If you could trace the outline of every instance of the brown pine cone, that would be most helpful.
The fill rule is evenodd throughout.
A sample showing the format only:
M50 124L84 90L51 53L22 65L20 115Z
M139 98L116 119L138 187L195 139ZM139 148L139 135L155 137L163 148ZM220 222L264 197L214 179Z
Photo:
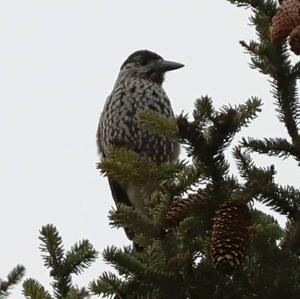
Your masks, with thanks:
M249 231L248 229L250 221L250 214L246 204L237 201L233 201L224 204L218 209L213 220L213 224L210 248L211 260L218 271L227 274L231 274L236 267L240 266L248 248L249 244Z
M0 284L0 290L6 292L8 289L10 285L10 283L6 281L1 281Z
M300 25L300 0L283 0L278 10L274 16L272 20L271 33L271 37L272 41L276 43L280 43L284 41L284 40L296 26Z
M293 30L289 36L289 42L291 51L293 51L296 55L300 55L300 25Z
M197 193L191 194L188 195L188 197L181 199L175 200L171 205L168 211L167 210L165 221L167 225L174 226L176 225L185 218L188 217L196 211L200 209L204 210L207 206L208 204L207 193L205 189L199 189Z

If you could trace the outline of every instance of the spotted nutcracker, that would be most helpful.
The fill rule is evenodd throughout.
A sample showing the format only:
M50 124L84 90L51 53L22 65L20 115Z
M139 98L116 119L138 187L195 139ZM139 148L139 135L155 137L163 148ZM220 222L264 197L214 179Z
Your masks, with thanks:
M179 144L166 138L144 130L138 123L137 118L137 111L145 109L151 109L170 117L174 116L171 104L162 86L166 72L183 67L183 64L175 62L167 61L157 54L147 50L141 50L135 52L128 57L122 65L116 82L112 92L107 99L103 109L97 131L97 144L100 155L105 157L112 145L123 146L134 151L143 156L148 157L159 163L166 162L171 162L178 159L179 151ZM109 178L109 182L113 198L116 203L124 203L127 205L133 205L139 212L144 213L144 203L138 187L133 183L123 184Z

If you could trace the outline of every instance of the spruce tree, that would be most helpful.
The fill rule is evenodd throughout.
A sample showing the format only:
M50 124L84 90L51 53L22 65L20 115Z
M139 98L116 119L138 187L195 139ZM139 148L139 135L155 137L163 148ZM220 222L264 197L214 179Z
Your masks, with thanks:
M115 268L118 273L106 272L90 284L92 293L106 297L123 298L215 298L225 299L244 298L300 298L300 267L299 260L300 238L300 222L299 213L300 191L292 186L281 186L275 182L276 168L272 165L262 168L252 160L251 151L279 158L293 157L298 162L300 158L299 127L300 115L296 83L300 73L300 63L293 64L287 42L288 35L291 48L295 53L300 45L298 35L300 20L297 0L283 0L280 7L274 0L229 0L232 4L252 10L251 24L255 26L257 40L239 42L251 56L251 67L269 76L279 121L286 127L289 138L265 138L261 140L245 137L232 151L238 170L238 176L231 174L225 153L237 132L249 124L259 113L262 103L260 99L252 97L239 106L225 106L218 110L214 108L212 99L205 95L196 100L192 118L182 114L172 121L152 111L139 111L139 120L144 129L178 140L187 151L189 159L172 164L159 165L124 148L115 148L98 166L103 174L119 181L133 181L141 186L141 190L147 190L147 184L157 186L155 193L144 195L147 215L141 215L131 207L120 205L108 216L113 227L125 227L135 232L134 243L139 246L127 246L123 248L109 247L102 252L104 260ZM256 200L287 217L286 228L281 228L272 216L257 209L253 204Z
M280 4L272 0L227 0L233 4L253 11L250 20L257 33L257 39L249 42L241 41L241 45L251 57L251 67L268 76L279 120L287 129L289 138L243 138L232 151L239 174L234 176L229 169L228 150L236 134L254 120L261 110L262 101L253 96L238 106L228 105L216 110L210 97L203 96L196 100L192 117L182 114L171 120L150 110L140 111L138 115L140 124L144 129L179 141L188 153L188 159L169 164L158 165L154 162L122 147L113 148L109 155L97 165L101 173L119 181L134 181L144 192L146 215L142 215L133 208L122 204L110 212L109 219L112 227L125 228L135 232L134 244L120 248L111 245L102 252L103 260L115 268L115 272L104 272L88 286L91 294L118 299L168 299L174 298L183 299L300 298L300 266L299 262L300 240L300 191L293 186L282 186L275 182L276 171L275 166L259 167L250 155L254 152L280 158L291 157L300 162L299 126L300 114L296 83L300 75L300 64L291 62L291 50L297 54L300 48L298 0L282 0ZM90 294L73 286L71 274L77 274L90 265L98 254L86 239L76 244L65 254L59 233L54 226L49 225L41 229L41 249L46 267L51 269L50 273L53 278L53 294L49 293L37 280L27 279L24 284L24 294L26 298L87 298ZM286 227L282 228L272 216L257 209L254 201L258 201L287 217ZM153 193L147 194L149 184L156 187Z

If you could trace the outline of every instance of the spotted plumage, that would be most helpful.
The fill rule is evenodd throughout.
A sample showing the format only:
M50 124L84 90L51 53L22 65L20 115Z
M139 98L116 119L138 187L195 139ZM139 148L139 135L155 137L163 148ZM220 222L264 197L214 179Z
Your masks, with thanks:
M144 130L138 123L136 114L138 110L149 109L159 112L169 117L173 117L174 115L170 102L162 86L165 72L182 67L183 65L178 63L167 61L157 54L146 50L137 51L130 55L121 66L120 72L115 84L113 90L107 99L102 112L97 132L97 145L100 154L105 157L112 145L123 146L134 151L159 163L175 161L178 157L179 153L179 144L166 138ZM128 205L133 205L139 212L144 213L143 203L138 188L136 188L132 182L126 185L110 180L109 180L113 197L116 203L122 202Z

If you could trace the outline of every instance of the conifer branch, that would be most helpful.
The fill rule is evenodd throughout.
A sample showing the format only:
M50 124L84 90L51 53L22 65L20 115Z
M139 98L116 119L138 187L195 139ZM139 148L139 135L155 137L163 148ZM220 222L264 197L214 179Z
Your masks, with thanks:
M198 167L196 162L195 165L186 165L177 175L174 181L169 183L171 184L166 186L171 195L171 197L175 197L180 196L184 193L185 193L194 189L193 188L206 181L206 178L201 167Z
M146 110L142 110L137 113L138 120L142 127L148 131L152 133L155 133L169 139L174 139L178 138L178 132L175 118L171 118L153 110L147 109Z
M288 187L283 187L277 184L272 183L274 184L270 184L269 188L264 188L257 197L257 199L268 206L275 211L289 217L291 219L295 217L297 210L297 206L295 202L298 201L299 203L299 197Z
M296 62L294 66L292 66L292 68L290 76L292 80L299 79L300 79L300 62Z
M266 14L266 15L270 14L274 15L276 11L277 5L277 4L275 1L271 0L226 0L233 4L237 5L239 7L252 8L255 12L256 10Z
M255 223L256 228L253 236L252 241L253 246L260 246L268 240L272 242L278 242L283 236L283 231L274 217L266 214L261 211L254 209L252 212L253 223Z
M148 248L146 252L144 252L142 261L140 255L139 259L132 251L122 251L113 246L103 251L103 256L104 260L108 262L114 266L118 271L122 275L134 277L143 285L148 289L151 285L155 286L156 284L157 288L166 289L174 288L174 278L171 273L167 273L162 269L158 269L164 266L165 263L157 261L158 255L162 258L162 254L161 250L157 251L158 247L152 247L152 250ZM153 262L155 261L155 267Z
M41 228L40 232L40 236L39 238L41 241L40 249L43 254L42 256L44 260L44 263L46 267L51 267L54 269L58 269L61 265L63 261L64 250L62 244L62 240L56 228L52 225L48 225Z
M247 127L248 124L258 116L257 113L261 112L262 100L256 97L251 97L251 98L247 100L245 104L238 105L236 108L238 112L238 117L237 121L239 129L243 127Z
M80 241L74 245L72 247L68 252L67 250L64 260L64 264L67 269L68 267L68 272L70 273L79 274L85 269L90 267L90 265L94 262L97 257L98 253L97 252L93 247L88 240L84 240Z
M66 299L89 299L91 297L89 292L84 288L72 287L67 296Z
M103 272L101 276L96 280L91 282L89 286L89 288L93 294L97 295L104 296L104 298L110 297L116 294L121 298L125 298L123 291L122 292L123 286L123 281L120 279L114 274L110 272Z
M256 152L266 154L270 156L276 156L286 158L290 156L293 156L298 160L300 157L299 153L296 150L294 146L285 139L281 138L265 138L262 140L260 140L252 138L247 138L249 139L242 138L241 145L246 148L252 151L252 152Z
M59 298L67 296L67 295L71 288L71 278L70 274L64 265L64 251L61 238L56 228L52 225L48 225L41 228L40 235L41 233L40 239L42 242L40 248L43 253L42 258L43 256L45 266L52 269L50 274L54 279L52 285L54 289L55 296Z
M244 179L248 180L251 171L255 166L255 165L249 153L245 152L242 152L240 147L239 146L235 146L232 152L233 154L234 159L235 157L237 167L239 171L239 173Z
M271 42L269 30L272 24L272 17L276 14L277 6L274 1L270 0L268 1L256 1L254 8L254 16L250 17L251 22L255 27L258 34L259 40L258 42L251 42L248 44L242 40L241 44L251 56L252 67L258 69L264 74L269 75L272 79L271 84L273 88L272 92L276 100L277 110L280 121L284 123L290 136L294 142L297 140L299 131L297 120L300 115L300 108L297 96L296 78L297 76L297 66L293 67L290 60L286 43L276 45ZM229 1L235 4L241 1Z
M153 186L157 186L165 180L171 180L175 178L178 172L184 168L186 162L171 163L166 163L159 165L156 162L141 156L134 152L123 147L115 148L110 151L107 157L98 164L97 168L101 170L101 173L122 183L126 183L133 182L138 185L144 190L153 190Z
M146 250L147 257L145 273L146 275L150 273L158 273L164 269L166 264L166 258L162 247L160 243L158 242L154 242L154 243L147 247Z
M211 142L221 144L220 140L222 137L216 142L215 141L212 136L214 128L211 124L203 133L201 126L200 129L196 122L189 122L186 116L180 116L177 121L179 131L179 135L183 143L187 145L187 151L189 155L193 157L194 161L202 174L209 180L210 179L215 182L219 182L220 183L223 179L223 175L227 173L229 166L226 162L222 151L217 147L213 148ZM223 144L219 146L223 146Z
M7 279L7 281L10 285L14 285L20 282L20 280L24 277L25 273L25 269L22 265L18 265L8 274Z
M294 188L290 186L283 187L275 183L273 178L275 174L274 166L266 168L260 168L255 166L249 154L245 153L242 153L239 147L236 147L233 153L237 161L237 164L241 174L246 181L246 189L251 194L257 199L268 206L275 211L292 218L294 217L298 206L300 202L300 192Z
M237 132L239 132L242 127L247 125L250 121L257 117L257 113L261 111L260 107L262 104L260 99L253 97L248 100L245 104L233 107L229 106L223 106L220 113L217 114L213 119L214 126L208 129L208 135L210 135L209 141L208 141L211 148L215 148L219 153L225 150L229 145L232 139Z
M75 244L65 254L61 238L57 229L52 225L45 225L40 231L40 237L41 243L40 248L45 266L50 269L50 275L54 280L51 284L53 288L54 297L57 299L79 299L88 298L89 295L84 288L79 289L72 284L72 274L80 274L85 268L89 267L96 258L98 254L91 244L87 240L83 240ZM30 299L41 298L51 299L52 297L39 282L33 279L28 279L23 286L23 293Z
M17 265L7 276L6 280L1 280L0 278L0 298L2 299L8 297L9 294L12 287L20 282L20 280L24 277L25 273L25 268L21 265Z
M136 275L144 273L145 269L145 265L140 261L133 255L114 246L110 246L103 250L102 255L104 260L114 266L119 272L122 275L126 274L127 275L134 274Z
M23 287L23 293L26 298L31 299L53 299L53 298L45 289L39 282L33 279L28 279L24 282Z
M261 105L261 101L254 97L248 100L245 104L234 107L229 106L225 106L218 112L213 110L210 98L203 98L197 101L194 113L195 117L198 117L199 121L189 122L186 116L180 116L177 121L178 130L182 141L188 145L188 153L192 156L196 158L194 161L203 176L210 177L216 186L222 184L224 177L228 175L229 166L227 161L225 160L224 151L229 145L235 134L240 130L242 126L246 126L251 120L255 118L260 110ZM196 110L205 106L207 111L202 114ZM206 127L202 124L206 120Z
M117 209L109 212L110 225L113 227L125 227L133 230L138 233L142 233L154 237L160 236L161 231L160 222L155 222L146 216L139 213L132 207L130 207L124 204L118 204Z
M216 112L213 106L213 103L211 98L207 96L202 96L201 98L197 99L196 100L194 106L195 108L193 112L193 116L195 121L198 125L198 127L204 129L207 124L207 121L211 121Z

